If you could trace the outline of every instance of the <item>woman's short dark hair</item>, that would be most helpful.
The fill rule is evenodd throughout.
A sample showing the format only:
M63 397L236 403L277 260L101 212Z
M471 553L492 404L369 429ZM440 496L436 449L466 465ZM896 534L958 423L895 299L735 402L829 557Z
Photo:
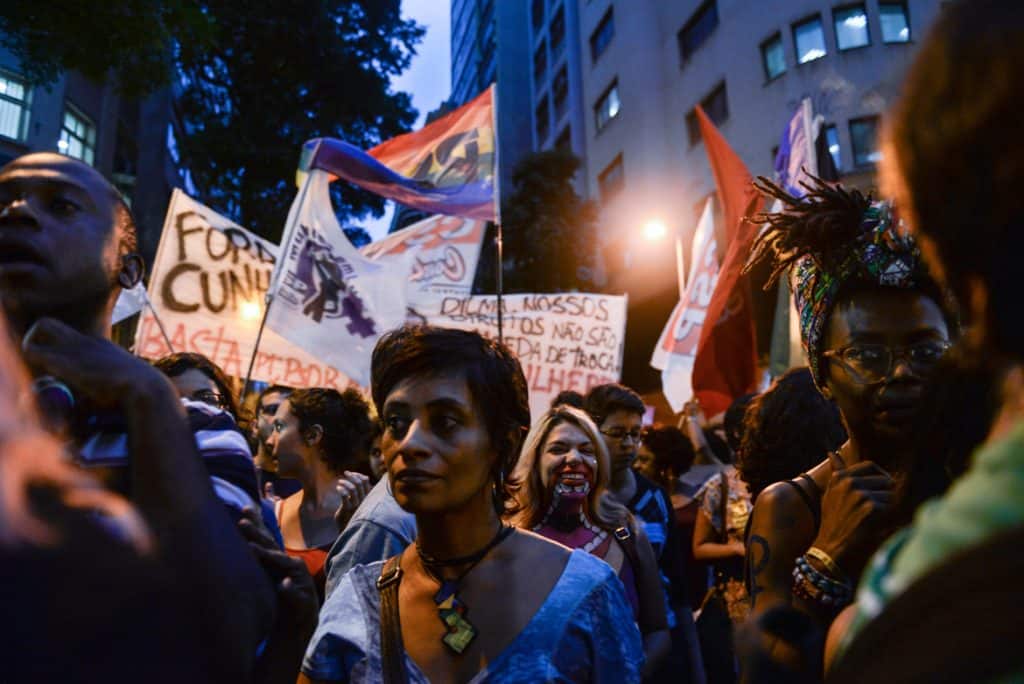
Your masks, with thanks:
M642 416L645 412L645 407L642 399L636 392L624 385L613 383L594 386L587 394L584 401L584 409L599 428L609 415L618 411L624 411L637 414Z
M1020 199L1024 168L1024 138L1018 134L1024 102L1024 3L1001 0L962 0L945 6L919 51L902 87L902 94L886 127L883 172L890 191L909 206L915 229L936 247L943 277L962 304L969 302L970 280L978 277L987 287L987 321L964 321L969 325L984 326L984 339L989 351L1016 360L1024 356L1024 319L1019 315L1020 256L1024 251L1024 211Z
M201 354L186 352L177 352L165 356L155 361L153 365L169 378L175 378L191 370L198 370L206 376L216 385L223 402L222 408L237 420L239 416L238 402L232 390L230 381L222 369L207 357Z
M498 457L492 475L497 496L495 503L501 513L513 495L508 488L508 476L518 458L522 441L530 425L530 414L526 379L518 360L508 348L475 332L429 326L407 326L386 334L379 340L373 352L371 364L371 390L374 403L381 416L386 398L399 383L410 378L457 374L464 378L475 406L484 423L492 446Z
M353 389L347 389L343 392L326 388L296 389L288 398L291 412L297 418L300 431L304 433L315 425L319 425L322 431L323 460L332 472L339 475L346 470L363 470L375 435L376 423L372 408L360 393Z
M778 378L770 388L751 402L745 414L743 435L737 455L737 465L742 479L747 483L753 499L768 486L776 482L793 478L824 460L830 451L837 449L847 439L836 405L823 397L816 387L809 368L803 367L790 370Z
M644 429L643 434L643 444L654 456L655 468L660 474L670 470L677 476L681 475L690 469L695 458L695 452L691 441L677 428L673 426L651 426Z

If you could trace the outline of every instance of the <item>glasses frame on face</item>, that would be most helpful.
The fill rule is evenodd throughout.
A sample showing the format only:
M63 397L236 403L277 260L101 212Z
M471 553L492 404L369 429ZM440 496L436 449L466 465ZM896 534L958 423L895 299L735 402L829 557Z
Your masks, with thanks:
M926 340L910 345L897 347L874 343L852 343L836 349L823 351L822 356L829 359L834 359L844 367L855 380L861 384L869 385L882 383L891 377L896 365L896 359L903 359L917 376L927 373L938 364L952 346L950 342L945 340ZM859 367L857 361L852 361L846 357L851 351L872 349L884 352L887 359L885 373ZM930 346L941 352L933 359L915 361L911 355L916 349L922 349Z
M225 397L220 393L211 389L201 389L192 393L188 398L194 401L198 401L221 409L226 408L227 403Z
M627 437L631 437L635 445L641 444L643 440L643 434L642 429L638 429L627 431L623 428L612 428L608 429L601 429L600 431L603 435L623 443Z

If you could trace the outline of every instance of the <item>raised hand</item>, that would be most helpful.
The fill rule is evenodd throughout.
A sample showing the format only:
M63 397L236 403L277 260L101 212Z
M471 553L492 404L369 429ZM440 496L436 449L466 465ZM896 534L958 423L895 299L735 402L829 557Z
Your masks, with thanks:
M353 514L372 489L373 485L368 476L352 471L345 471L342 477L338 479L336 488L341 496L341 503L335 514L335 521L340 531L343 529Z

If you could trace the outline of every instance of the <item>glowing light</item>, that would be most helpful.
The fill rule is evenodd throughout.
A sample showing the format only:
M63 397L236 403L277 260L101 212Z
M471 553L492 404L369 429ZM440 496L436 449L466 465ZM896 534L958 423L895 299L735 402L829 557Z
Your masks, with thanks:
M240 310L241 315L244 320L255 320L259 318L261 314L261 309L260 305L254 302L242 302Z
M664 223L659 220L651 220L644 225L643 230L644 237L649 241L658 241L665 237L668 231Z
M65 152L68 148L68 142L65 140L59 140L57 144L57 146L60 151Z

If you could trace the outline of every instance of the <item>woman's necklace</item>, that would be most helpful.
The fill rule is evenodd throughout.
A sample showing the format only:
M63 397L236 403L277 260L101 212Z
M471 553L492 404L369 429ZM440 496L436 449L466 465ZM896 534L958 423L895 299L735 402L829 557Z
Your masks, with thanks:
M447 559L438 559L424 553L417 538L416 546L420 561L427 574L441 585L434 597L439 617L447 630L441 641L456 654L462 654L477 635L477 630L466 618L468 608L456 595L463 580L483 559L494 548L507 538L514 531L513 527L502 524L499 530L489 543L480 550L465 556ZM468 565L455 579L444 579L438 572L441 568Z

